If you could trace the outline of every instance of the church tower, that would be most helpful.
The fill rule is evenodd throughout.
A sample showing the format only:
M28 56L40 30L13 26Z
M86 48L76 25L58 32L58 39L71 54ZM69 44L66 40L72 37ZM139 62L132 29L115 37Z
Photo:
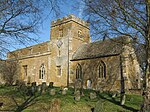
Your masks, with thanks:
M54 85L57 86L67 86L69 83L69 79L71 72L71 66L70 68L72 56L75 51L83 44L88 43L90 42L89 27L89 26L88 22L85 21L78 18L73 15L68 15L70 16L64 17L55 21L52 21L51 25L50 40L50 48L51 54L49 60L50 68L49 79L47 79L51 82L54 82Z

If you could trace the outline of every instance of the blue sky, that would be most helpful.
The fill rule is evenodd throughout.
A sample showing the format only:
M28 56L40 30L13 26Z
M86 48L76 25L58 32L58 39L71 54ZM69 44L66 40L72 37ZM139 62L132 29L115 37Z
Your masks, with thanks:
M50 40L50 27L51 21L56 20L59 18L61 18L65 16L69 16L67 15L72 14L82 19L83 19L83 13L84 5L80 0L79 1L78 5L77 3L75 3L75 1L77 2L78 0L65 0L62 4L61 2L60 9L60 15L56 16L55 17L53 13L48 14L50 13L48 12L50 12L48 8L46 10L45 8L44 14L45 16L41 19L43 19L43 23L41 25L40 23L38 35L39 40L38 38L38 43L34 42L29 43L31 42L29 42L26 46L19 43L14 43L16 44L11 47L9 47L7 48L11 51L15 51L14 50L23 48L34 45L40 43L45 42ZM36 35L29 35L31 36L36 38Z
M39 37L39 41L42 42L49 41L50 37L50 25L52 20L57 20L59 18L63 18L61 17L68 16L70 14L74 14L76 16L82 18L80 19L84 18L82 16L84 6L83 6L80 1L80 5L79 3L78 6L75 4L74 3L72 0L70 1L71 0L66 0L64 4L61 5L61 11L59 16L57 17L53 16L53 14L49 15L44 21L42 25L40 27Z

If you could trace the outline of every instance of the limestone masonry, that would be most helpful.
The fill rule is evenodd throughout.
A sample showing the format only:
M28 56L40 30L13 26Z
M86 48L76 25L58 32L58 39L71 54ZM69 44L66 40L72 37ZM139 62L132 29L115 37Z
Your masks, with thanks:
M54 82L54 86L67 86L68 83L70 87L71 86L81 85L85 88L89 88L99 90L103 89L104 90L119 90L122 77L124 78L125 84L126 89L140 88L140 70L139 66L134 50L132 46L128 44L122 44L123 41L129 43L130 39L126 37L118 37L113 39L113 41L107 39L103 41L99 41L91 43L89 31L89 23L74 16L74 15L70 15L52 22L51 25L50 37L50 41L49 41L32 46L14 51L7 54L7 60L12 60L17 59L19 62L20 68L19 66L20 71L19 78L27 83L36 82L40 84L45 81L48 85L50 82Z

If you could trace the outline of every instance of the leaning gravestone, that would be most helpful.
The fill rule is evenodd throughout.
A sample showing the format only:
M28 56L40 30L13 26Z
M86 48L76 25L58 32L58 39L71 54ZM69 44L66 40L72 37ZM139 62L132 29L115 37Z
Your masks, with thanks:
M126 95L124 94L122 95L121 96L121 105L124 105L125 103Z
M114 93L113 91L112 98L113 98L117 97L119 93L119 91L115 91Z
M54 96L56 94L56 90L54 89L50 89L50 93L49 91L50 95Z
M90 94L90 98L91 100L96 99L97 96L95 92L91 92Z
M77 101L80 101L80 91L78 90L76 91L75 91L74 95L76 96L73 98Z

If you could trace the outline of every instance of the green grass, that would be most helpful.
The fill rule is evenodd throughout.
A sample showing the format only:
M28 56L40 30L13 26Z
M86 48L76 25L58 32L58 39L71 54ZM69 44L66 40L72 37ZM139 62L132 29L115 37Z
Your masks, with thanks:
M99 93L97 94L97 98L93 100L90 100L89 97L90 92L95 92L92 90L84 90L84 96L81 96L81 100L80 101L76 101L75 102L73 93L74 89L70 88L67 92L67 95L61 95L60 90L60 88L55 88L57 93L55 94L57 95L53 96L49 95L49 92L47 92L43 95L39 96L36 100L36 103L33 105L24 110L23 112L43 112L47 109L48 109L51 103L52 99L56 98L60 99L61 103L61 112L91 112L91 109L97 107L95 108L99 108L103 109L103 112L134 112L140 109L140 106L142 102L142 97L139 95L127 94L126 97L126 102L124 106L122 106L119 104L120 98L119 96L112 98L112 94L107 92L105 93ZM17 102L21 103L23 101L23 97L17 91L16 87L0 87L0 101L4 102L4 104L3 108L0 108L2 110L9 110L14 109L15 105L14 101L11 98L12 94L17 100Z

